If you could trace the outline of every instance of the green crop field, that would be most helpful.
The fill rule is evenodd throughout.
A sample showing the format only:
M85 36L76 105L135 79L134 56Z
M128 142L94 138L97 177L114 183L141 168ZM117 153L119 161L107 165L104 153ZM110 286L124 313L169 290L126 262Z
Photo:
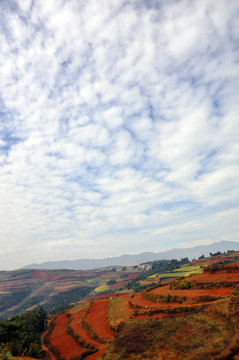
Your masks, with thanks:
M182 268L173 270L173 273L177 274L177 276L189 276L191 275L203 273L203 268L202 268L199 266L190 266L190 265L186 267L180 267Z
M102 292L108 290L109 290L109 289L108 285L104 285L100 286L94 289L94 291L98 292Z
M91 284L95 284L99 282L101 280L98 278L94 278L96 279L86 279L87 282Z
M23 274L20 276L22 279L27 277L31 275L33 273L29 272L24 274Z
M194 272L197 271L197 273L202 273L203 271L203 270L200 266L186 265L188 266L183 266L179 268L181 269L177 269L173 270L173 272L179 272L179 271L180 270L180 272Z
M187 276L203 273L203 268L202 268L199 266L184 265L181 267L176 269L171 272L159 273L149 276L148 279L153 279L156 277L160 279L164 278L181 277L189 277Z

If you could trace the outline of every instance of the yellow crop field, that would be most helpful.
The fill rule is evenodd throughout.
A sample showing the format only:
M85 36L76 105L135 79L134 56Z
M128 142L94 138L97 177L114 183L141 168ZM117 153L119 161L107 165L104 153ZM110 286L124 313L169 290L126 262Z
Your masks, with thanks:
M185 277L196 274L200 274L203 273L203 268L200 266L196 266L186 265L188 266L183 265L182 267L176 269L171 272L168 271L163 273L159 273L149 276L148 279L152 279L151 280L157 277L157 278L161 279L162 278L181 277Z
M119 323L128 321L129 320L131 316L131 312L128 307L128 298L122 297L116 297L118 298L114 298L110 299L108 309L108 317L109 325L113 327L116 327Z
M108 285L104 285L100 286L94 289L94 291L98 292L102 292L108 290L109 290L109 289Z
M89 304L87 303L80 303L76 305L71 309L70 308L69 313L72 314L76 313L80 311L88 308L89 306Z

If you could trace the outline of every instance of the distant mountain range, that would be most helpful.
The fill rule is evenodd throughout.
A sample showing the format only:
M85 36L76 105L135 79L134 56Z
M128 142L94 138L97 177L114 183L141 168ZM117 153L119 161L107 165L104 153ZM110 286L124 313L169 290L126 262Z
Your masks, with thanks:
M210 253L214 253L218 251L224 252L228 250L239 250L239 242L224 241L220 241L209 245L202 245L190 248L178 248L162 252L156 253L150 252L146 252L135 255L122 255L118 257L109 257L102 259L81 259L73 260L51 261L46 262L39 264L31 264L23 267L23 268L34 269L60 269L83 270L88 270L107 266L120 265L124 265L137 264L157 260L163 260L180 259L186 257L190 259L197 258L202 255L208 256Z

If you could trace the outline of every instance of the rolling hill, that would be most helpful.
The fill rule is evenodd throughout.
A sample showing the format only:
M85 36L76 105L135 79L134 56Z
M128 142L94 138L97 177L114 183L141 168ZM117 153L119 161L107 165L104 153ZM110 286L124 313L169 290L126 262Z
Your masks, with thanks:
M83 271L75 270L46 270L24 269L13 271L0 272L0 319L4 319L28 310L32 310L41 307L48 311L58 308L64 308L70 303L89 297L93 297L97 295L117 291L127 286L128 282L143 272L141 271L112 271L111 268L103 269Z

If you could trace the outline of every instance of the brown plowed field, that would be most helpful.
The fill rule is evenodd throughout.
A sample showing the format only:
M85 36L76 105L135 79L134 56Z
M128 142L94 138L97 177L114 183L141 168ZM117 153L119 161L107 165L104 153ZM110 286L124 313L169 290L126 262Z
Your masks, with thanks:
M239 252L235 252L237 253L232 254L229 256L227 255L226 257L225 255L219 256L214 259L212 258L208 258L200 259L193 261L193 265L204 265L202 266L216 264L219 262L230 261L232 261L232 262L234 266L236 264L234 263L233 263L238 255L239 257ZM228 264L228 266L232 265L232 264Z
M209 265L216 264L219 262L222 262L229 259L225 257L221 257L223 258L219 258L211 259L212 258L206 259L208 258L204 259L199 259L197 260L192 262L193 266L201 265L205 266Z
M81 355L85 350L85 348L81 348L77 343L73 337L67 333L67 323L70 319L66 317L65 313L62 314L58 315L55 321L55 327L53 331L50 336L50 341L52 345L58 349L61 355L64 359L69 360L73 357Z
M170 290L169 286L167 285L165 286L159 287L152 290L149 293L153 294L166 296L168 294L179 296L186 296L187 299L191 299L200 296L204 296L208 295L215 296L230 296L231 294L231 289L230 287L226 288L204 289L200 289L180 290Z
M153 314L150 316L146 314L141 314L136 316L137 319L143 319L147 318L145 319L154 318L169 318L181 316L185 316L186 314L187 313L173 314L167 314L163 313L159 313L157 314ZM188 313L187 314L188 316Z
M45 277L47 276L47 272L42 270L43 271L39 270L36 270L30 274L29 277Z
M77 285L74 283L70 283L72 284L64 285L65 286L58 285L54 287L53 291L57 292L61 292L70 290L71 288L75 288L78 284L79 286L79 282Z
M139 277L139 273L129 273L127 278L124 279L128 280L126 279L132 279L137 277L138 275Z
M208 295L221 297L230 296L231 294L231 289L230 287L224 288L226 287L211 289L202 289L180 290L170 290L169 285L164 285L166 286L159 287L152 290L148 293L165 296L169 294L177 296L185 296L187 300L193 300L193 298L195 298L199 296L206 296ZM142 307L149 308L156 308L160 305L156 301L156 303L143 298L141 293L137 293L133 298L129 297L129 300L135 305L144 306ZM169 306L175 307L180 305L178 303L174 303ZM166 306L166 307L170 304L166 304L161 303L160 306Z
M219 273L212 274L206 273L195 275L191 279L197 283L211 283L230 282L239 282L239 272L234 272L230 273L226 272L217 272Z
M158 308L166 309L167 308L173 308L183 306L186 304L175 303L158 303L160 302L155 303L151 301L138 297L138 299L136 296L136 299L132 301L133 304L137 306L138 305L142 307L142 308L146 310ZM195 301L189 304L187 304L187 307L190 307L195 308L195 306L201 307L199 306L202 304ZM193 301L193 298L191 298L191 301ZM131 310L133 311L132 308ZM167 316L169 316L168 314ZM151 315L150 317L152 317ZM160 315L159 317L161 317ZM138 318L138 315L137 316Z
M129 298L129 299L133 304L145 307L157 308L159 305L160 304L156 303L150 301L143 298L141 293L137 293L133 298Z
M122 282L116 282L118 283L109 286L111 290L112 289L116 289L122 287L126 286L125 285L125 282L121 281Z
M108 326L107 325L107 317L108 299L104 299L106 300L100 300L93 302L90 312L88 314L85 318L86 321L93 330L95 334L102 338L106 339L104 340L109 340L113 338L114 336L113 332L109 330Z

